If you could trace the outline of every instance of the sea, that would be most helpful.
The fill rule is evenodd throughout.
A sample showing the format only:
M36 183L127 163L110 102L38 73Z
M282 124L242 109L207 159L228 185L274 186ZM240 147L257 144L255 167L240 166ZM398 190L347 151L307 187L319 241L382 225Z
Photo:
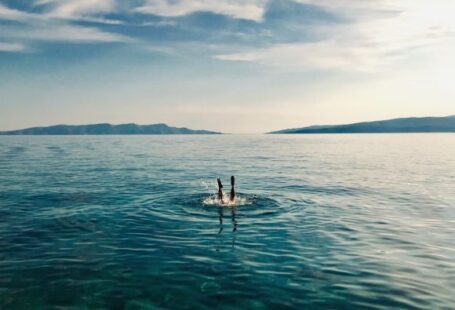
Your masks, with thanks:
M427 134L251 135L99 136L0 136L0 309L399 309L455 309L455 134ZM216 178L220 178L228 198L231 176L236 176L236 203L220 204L217 195Z

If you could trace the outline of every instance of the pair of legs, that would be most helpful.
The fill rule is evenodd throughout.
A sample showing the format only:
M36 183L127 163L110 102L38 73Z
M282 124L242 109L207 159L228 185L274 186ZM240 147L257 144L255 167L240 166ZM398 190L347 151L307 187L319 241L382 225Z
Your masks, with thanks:
M223 186L220 179L218 177L217 181L218 185L218 197L222 204L224 204L224 196L222 190ZM235 177L233 176L231 176L231 186L230 197L230 201L234 201L235 199Z

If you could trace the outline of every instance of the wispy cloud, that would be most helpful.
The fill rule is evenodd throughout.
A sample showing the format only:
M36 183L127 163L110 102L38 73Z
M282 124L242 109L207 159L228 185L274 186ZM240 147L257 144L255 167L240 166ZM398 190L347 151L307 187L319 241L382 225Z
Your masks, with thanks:
M3 36L8 38L27 41L27 42L34 41L64 42L69 43L86 43L109 42L125 42L131 39L121 35L113 33L104 32L92 27L85 27L59 23L35 23L32 25L25 25L22 27L18 27L6 26L2 28Z
M44 5L49 6L49 10L48 14L51 16L63 18L72 18L84 16L90 16L103 13L107 13L113 11L116 6L116 2L112 0L41 0L36 3L36 5Z
M26 19L26 18L31 16L31 15L21 11L14 9L9 8L5 6L0 3L0 20L14 20L16 21Z
M247 1L241 0L171 0L147 0L144 5L135 9L135 11L142 13L154 14L155 15L173 17L185 15L197 12L210 12L218 14L227 15L235 18L252 20L256 21L260 21L264 15L266 0L251 0Z
M113 0L40 0L35 3L35 6L39 7L43 7L46 9L43 15L45 17L64 19L71 21L77 21L115 25L122 24L122 21L104 17L104 14L114 13L118 8L117 2Z
M91 12L95 12L96 3L104 1L64 1L55 7L58 14L35 13L25 12L10 8L0 4L0 20L6 20L15 21L15 23L2 26L1 39L10 41L12 43L3 44L2 50L21 52L29 48L30 45L40 41L74 43L90 43L123 42L132 41L128 37L118 34L105 31L95 27L91 27L74 24L69 20L61 19L65 16L70 17L77 17L72 14L81 13L86 9ZM53 6L56 0L45 0L37 3L37 5L52 4ZM67 8L64 4L73 4ZM99 9L108 7L99 5ZM89 4L94 6L92 8ZM58 6L63 5L63 7Z
M8 43L0 42L0 52L21 52L26 50L26 48L23 44L15 43Z
M128 2L116 0L30 0L29 6L0 5L0 20L15 21L3 24L0 36L1 41L26 47L36 42L46 41L68 43L141 42L138 47L149 46L151 42L159 41L160 50L165 50L179 44L183 53L189 53L196 43L205 51L194 56L209 55L219 60L253 62L263 65L299 70L325 70L376 71L386 65L422 49L428 50L454 37L455 23L452 16L453 0L440 0L430 3L425 0L193 0L145 0ZM186 16L198 12L211 12L217 16L196 15L189 18ZM148 26L139 31L131 25ZM216 43L219 48L215 49L207 48Z
M391 42L387 45L382 46L373 42L325 40L323 41L308 43L295 43L274 45L267 48L250 50L250 51L237 53L216 55L216 59L228 61L254 62L263 65L282 68L287 70L302 71L336 70L343 71L374 72L379 71L386 66L400 59L404 58L406 50L423 48L429 44L425 40L409 42L402 44L398 42Z
M423 49L436 54L439 45L455 38L455 23L451 17L447 16L453 4L443 0L441 2L428 4L419 0L411 1L403 0L394 2L393 7L390 1L371 0L361 1L348 0L334 1L296 0L302 3L316 5L344 16L349 16L349 22L335 26L322 24L312 26L311 32L317 37L310 42L292 42L285 44L277 43L264 48L256 48L244 50L238 52L215 55L216 60L254 62L259 64L296 70L333 70L356 71L377 71L387 65ZM365 13L361 17L353 14L357 10L361 10Z

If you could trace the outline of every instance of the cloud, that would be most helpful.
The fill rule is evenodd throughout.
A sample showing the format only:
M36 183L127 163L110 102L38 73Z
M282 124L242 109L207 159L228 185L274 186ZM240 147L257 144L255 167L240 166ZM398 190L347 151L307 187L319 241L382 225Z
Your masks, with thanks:
M312 25L311 31L315 38L310 42L293 42L272 44L266 47L260 48L244 49L238 52L215 55L216 60L254 62L258 64L295 70L332 70L355 71L379 71L388 65L400 60L409 58L418 53L423 52L435 57L439 47L444 44L452 44L455 37L455 23L450 14L453 3L443 0L437 3L429 3L419 0L410 1L406 0L394 1L393 10L390 1L369 0L361 1L347 0L335 1L295 0L301 3L316 5L335 12L339 15L351 16L348 22L332 25L320 24ZM363 10L364 14L360 17L351 13L357 9ZM389 12L386 14L378 14L378 12Z
M6 43L0 42L0 52L22 52L26 50L26 48L23 44L15 43Z
M115 8L116 4L113 0L41 0L36 3L36 5L45 5L50 6L50 10L48 13L50 16L62 18L72 18L84 16L90 16L95 14L106 13L111 12Z
M103 24L119 25L123 23L123 21L106 18L102 15L115 12L117 9L117 2L113 0L40 0L35 3L35 6L45 8L45 12L41 17L64 19L71 21L78 21Z
M359 9L381 9L389 6L393 4L398 2L397 1L387 0L364 0L360 1L356 0L335 0L337 1L331 0L293 0L296 2L304 4L308 4L327 8L333 10L348 9L346 10Z
M36 23L32 25L28 25L21 27L15 27L7 26L2 28L2 37L12 38L29 42L34 41L63 42L70 43L91 43L114 42L125 42L131 39L118 34L101 31L99 29L91 27L85 27L59 23L53 22L55 23Z
M29 15L29 14L19 11L20 10L11 9L1 4L0 5L0 20L12 20L16 21L25 19L30 16Z
M160 49L166 49L180 43L182 53L189 53L196 44L199 52L202 46L205 55L212 54L217 60L255 62L259 64L298 70L350 70L375 71L386 65L423 49L427 51L452 38L455 32L455 22L452 16L453 0L440 0L430 3L425 0L231 0L147 0L124 2L116 0L30 0L29 11L21 11L14 6L8 7L0 3L0 20L15 21L3 24L0 39L27 47L38 41L73 43L134 42L127 36L136 37L140 48L157 39L160 43ZM196 12L210 12L224 16L204 16L196 18L178 18ZM131 25L149 26L139 31L134 30ZM111 20L112 12L120 20ZM210 44L218 45L218 49L209 48ZM247 22L237 20L242 19L255 22ZM190 57L201 57L198 53Z
M1 39L15 42L13 43L3 43L1 50L12 52L21 52L27 49L32 44L36 42L43 42L82 43L130 42L132 40L126 36L101 30L95 27L91 27L74 24L57 16L45 14L31 13L9 8L0 4L0 20L11 20L16 22L2 26ZM89 2L93 5L100 1L74 1L73 6L60 11L59 7L58 11L74 14L77 12L82 12L86 9L94 13L94 8L89 10ZM49 4L53 4L56 0L47 0L38 2L39 5ZM60 5L69 4L70 1L62 1ZM100 6L99 9L103 8L105 6Z
M142 13L170 17L174 17L186 15L197 12L210 12L230 16L234 18L258 21L262 19L265 10L266 0L190 0L148 0L144 5L135 9L135 11Z
M381 52L375 49L364 46L356 46L338 42L333 40L310 43L295 43L275 45L269 48L257 49L248 52L219 55L214 57L218 59L228 61L236 61L255 62L262 65L277 67L293 70L345 70L368 71L374 70L378 65Z
M405 50L424 48L428 43L424 40L420 40L404 43L397 42L382 46L371 42L360 42L347 41L328 40L319 42L305 43L295 43L275 45L269 48L255 49L250 51L237 53L216 55L216 59L227 61L254 62L263 65L282 68L288 70L302 71L323 70L332 70L356 72L374 72L379 71L384 67L406 57Z

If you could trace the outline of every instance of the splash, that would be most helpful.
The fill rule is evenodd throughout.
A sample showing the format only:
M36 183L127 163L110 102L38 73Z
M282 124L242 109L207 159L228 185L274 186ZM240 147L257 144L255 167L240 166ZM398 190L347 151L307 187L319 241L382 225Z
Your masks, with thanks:
M239 195L236 195L236 197L234 201L230 201L230 195L224 194L224 203L223 203L218 199L217 195L212 195L208 197L205 198L202 203L206 206L212 206L231 207L235 207L240 206L249 205L253 204L253 200L247 197Z

